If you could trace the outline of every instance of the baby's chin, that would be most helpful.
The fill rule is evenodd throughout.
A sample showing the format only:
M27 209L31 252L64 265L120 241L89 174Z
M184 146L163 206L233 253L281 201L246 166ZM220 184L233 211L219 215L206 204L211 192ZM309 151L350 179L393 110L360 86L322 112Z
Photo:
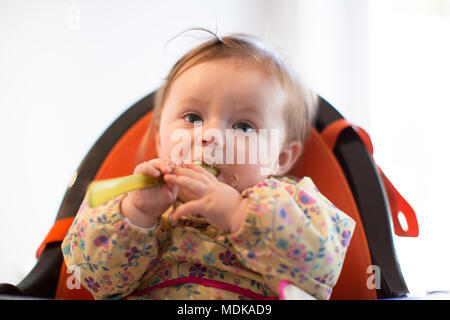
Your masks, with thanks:
M239 175L237 174L227 175L224 173L220 172L216 178L221 182L229 185L238 191L241 191L241 187Z
M230 171L225 170L220 171L217 177L219 181L229 185L241 193L243 191L249 188L254 186L261 181L269 176L264 175L254 174L252 172L240 171L242 172Z

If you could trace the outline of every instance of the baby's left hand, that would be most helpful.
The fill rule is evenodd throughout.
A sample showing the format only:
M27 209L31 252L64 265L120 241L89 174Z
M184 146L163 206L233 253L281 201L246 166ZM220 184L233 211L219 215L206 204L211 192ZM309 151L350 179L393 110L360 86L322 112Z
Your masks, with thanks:
M178 167L169 174L164 175L165 181L179 186L181 192L184 188L185 194L189 197L188 201L178 207L173 214L174 219L193 214L198 214L205 217L210 224L224 231L234 232L238 231L243 221L246 207L248 203L248 199L242 197L237 190L226 184L221 182L213 175L199 165L187 164L184 168Z

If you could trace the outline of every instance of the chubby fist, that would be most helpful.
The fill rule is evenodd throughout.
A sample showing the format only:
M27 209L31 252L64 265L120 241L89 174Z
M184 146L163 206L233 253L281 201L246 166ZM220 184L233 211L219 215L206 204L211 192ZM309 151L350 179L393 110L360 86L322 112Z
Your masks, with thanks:
M167 182L156 187L152 187L129 192L121 204L121 211L123 215L129 219L131 223L138 226L147 228L155 225L158 219L176 200L179 188L176 184ZM170 160L158 158L140 164L135 167L134 174L145 174L157 178L164 174L170 173L173 169L173 165Z
M221 182L212 174L205 169L198 165L192 164L187 164L184 168L177 167L171 172L164 175L164 180L169 184L179 186L179 194L185 203L177 207L173 215L174 220L184 216L197 214L205 217L210 224L224 231L231 232L236 232L242 224L248 199L243 198L237 190L227 184Z

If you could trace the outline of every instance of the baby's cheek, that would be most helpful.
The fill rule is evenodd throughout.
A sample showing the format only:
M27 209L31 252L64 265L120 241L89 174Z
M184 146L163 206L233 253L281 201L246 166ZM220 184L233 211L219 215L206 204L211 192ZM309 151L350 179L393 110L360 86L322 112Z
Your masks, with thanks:
M267 147L267 141L264 139L254 139L252 140L248 137L237 137L235 147L234 145L235 164L228 175L227 183L234 187L239 191L242 191L257 184L259 182L265 179L271 172L271 161L273 161L271 151Z
M182 163L184 159L186 159L190 157L193 150L190 142L187 138L183 137L177 141L172 141L170 140L164 144L161 145L161 152L160 157L166 157L172 159L176 163Z
M238 164L253 165L258 164L258 141L257 137L252 137L241 135L235 136L234 147L234 164ZM231 146L227 145L227 149Z

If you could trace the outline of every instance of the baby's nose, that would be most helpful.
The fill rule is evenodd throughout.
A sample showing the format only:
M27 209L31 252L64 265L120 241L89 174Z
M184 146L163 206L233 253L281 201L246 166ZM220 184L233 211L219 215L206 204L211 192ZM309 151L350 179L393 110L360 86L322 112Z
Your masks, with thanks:
M221 139L217 139L214 135L213 137L203 137L201 141L202 143L202 148L204 148L214 150L218 150L221 148L223 148L223 144L221 143L220 142Z
M207 132L202 135L201 139L201 143L202 147L205 147L217 149L224 148L225 138L225 137L222 131L215 129L217 130Z
M211 144L212 143L218 144L215 141L215 137L205 138L204 136L202 139L202 144L203 146L207 146Z

